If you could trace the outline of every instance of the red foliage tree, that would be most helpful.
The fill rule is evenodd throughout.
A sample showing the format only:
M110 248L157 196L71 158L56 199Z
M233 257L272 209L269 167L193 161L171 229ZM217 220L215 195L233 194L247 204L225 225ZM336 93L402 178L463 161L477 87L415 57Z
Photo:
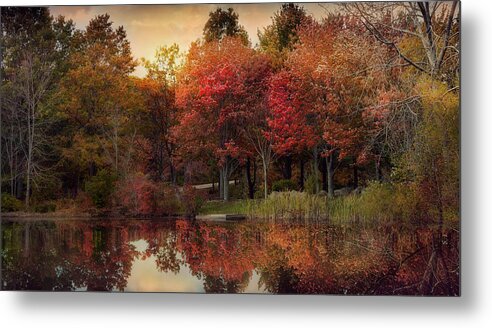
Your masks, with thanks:
M222 40L203 43L194 43L189 52L179 83L177 93L177 102L181 109L180 116L180 126L175 130L177 138L183 145L181 154L189 159L201 158L214 162L219 167L222 195L224 200L228 200L228 181L237 166L251 155L252 148L248 147L245 135L245 128L254 123L255 111L262 99L262 82L269 72L269 67L254 50L244 44L240 38L227 37Z

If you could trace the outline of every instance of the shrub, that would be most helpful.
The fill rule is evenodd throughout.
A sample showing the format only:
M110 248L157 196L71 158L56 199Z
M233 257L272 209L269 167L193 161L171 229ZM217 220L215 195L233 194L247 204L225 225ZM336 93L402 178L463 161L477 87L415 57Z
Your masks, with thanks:
M53 203L40 203L42 204L37 204L33 206L33 210L34 212L43 213L54 212L56 209L56 205Z
M417 213L417 203L416 194L411 185L405 184L398 184L375 182L370 182L361 194L358 204L359 215L367 220L372 220L376 219L383 220L395 220L404 221L413 218Z
M56 177L44 177L38 177L33 185L31 199L35 203L43 203L46 201L53 201L61 197L62 184L61 180Z
M13 196L7 193L2 193L1 196L1 211L4 212L13 212L21 210L22 206L22 202Z
M298 188L297 187L296 183L289 179L281 179L283 180L278 180L273 182L271 190L275 192L288 191L295 190Z
M174 189L163 183L154 182L145 175L141 173L129 177L124 180L118 182L117 187L117 197L118 203L126 213L133 215L153 216L174 215L180 213L180 205Z
M371 218L381 218L379 217L392 218L394 215L394 196L395 190L394 186L388 183L384 183L373 181L367 186L361 194L360 201L360 210L364 217Z
M103 169L98 171L98 173L87 181L85 185L85 190L89 195L92 200L93 204L98 208L103 208L108 206L114 189L115 176L111 174L107 169Z
M79 191L74 202L75 206L79 211L86 212L90 210L93 206L93 203L90 196L85 192L83 191Z
M203 205L206 199L206 198L202 192L196 189L190 185L185 185L181 193L181 202L186 216L191 217L195 217L198 213L200 209Z

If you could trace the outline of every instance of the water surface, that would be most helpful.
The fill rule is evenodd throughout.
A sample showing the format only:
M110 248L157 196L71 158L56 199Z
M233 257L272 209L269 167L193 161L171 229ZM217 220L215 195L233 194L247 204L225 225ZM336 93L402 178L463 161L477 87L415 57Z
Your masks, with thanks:
M456 229L430 226L412 227L395 225L373 226L352 225L346 226L333 226L321 224L281 224L248 222L191 222L187 220L102 219L98 220L2 220L2 290L112 291L157 292L253 293L391 295L445 295L454 296L459 294L459 233Z

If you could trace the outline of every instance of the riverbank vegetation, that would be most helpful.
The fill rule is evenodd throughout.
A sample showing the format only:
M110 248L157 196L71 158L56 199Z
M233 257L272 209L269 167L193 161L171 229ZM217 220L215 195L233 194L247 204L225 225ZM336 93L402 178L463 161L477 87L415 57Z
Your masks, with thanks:
M253 45L237 14L233 9L212 11L200 37L184 52L175 44L159 46L153 59L134 59L124 26L116 27L107 14L94 17L84 29L77 29L71 19L51 16L48 8L2 7L3 52L1 81L2 143L1 163L2 212L16 211L47 212L64 210L91 215L168 216L238 212L260 219L306 219L350 222L388 220L431 222L456 221L459 216L460 30L458 2L408 3L343 3L316 21L301 5L286 4L273 14L270 25L258 30L259 43ZM133 75L137 64L147 69L144 78Z

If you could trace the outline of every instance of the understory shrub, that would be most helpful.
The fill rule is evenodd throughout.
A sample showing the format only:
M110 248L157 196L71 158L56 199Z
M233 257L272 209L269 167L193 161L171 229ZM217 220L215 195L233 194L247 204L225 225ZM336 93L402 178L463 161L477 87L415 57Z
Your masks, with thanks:
M195 217L205 202L206 201L206 197L204 192L197 189L190 185L185 185L181 193L181 202L186 216L191 217Z
M116 180L115 176L105 169L102 169L97 172L97 174L89 179L85 184L85 191L87 192L96 208L103 208L108 206L114 189L115 180Z
M52 212L56 211L56 204L50 202L47 202L43 203L35 204L33 207L33 211L39 213L45 213Z
M141 173L138 173L123 180L117 182L117 194L118 204L122 213L138 216L156 216L175 215L180 213L180 203L175 189L165 183L152 181L148 176Z
M13 196L7 193L2 193L1 196L1 211L4 212L13 212L21 210L22 206L22 202Z
M366 219L379 219L404 221L412 218L416 213L416 205L417 201L412 186L405 184L398 184L375 182L370 182L361 194L358 207L360 212L360 216Z
M275 192L287 191L296 190L297 188L297 186L295 182L289 179L281 179L283 180L278 180L272 183L272 191Z

